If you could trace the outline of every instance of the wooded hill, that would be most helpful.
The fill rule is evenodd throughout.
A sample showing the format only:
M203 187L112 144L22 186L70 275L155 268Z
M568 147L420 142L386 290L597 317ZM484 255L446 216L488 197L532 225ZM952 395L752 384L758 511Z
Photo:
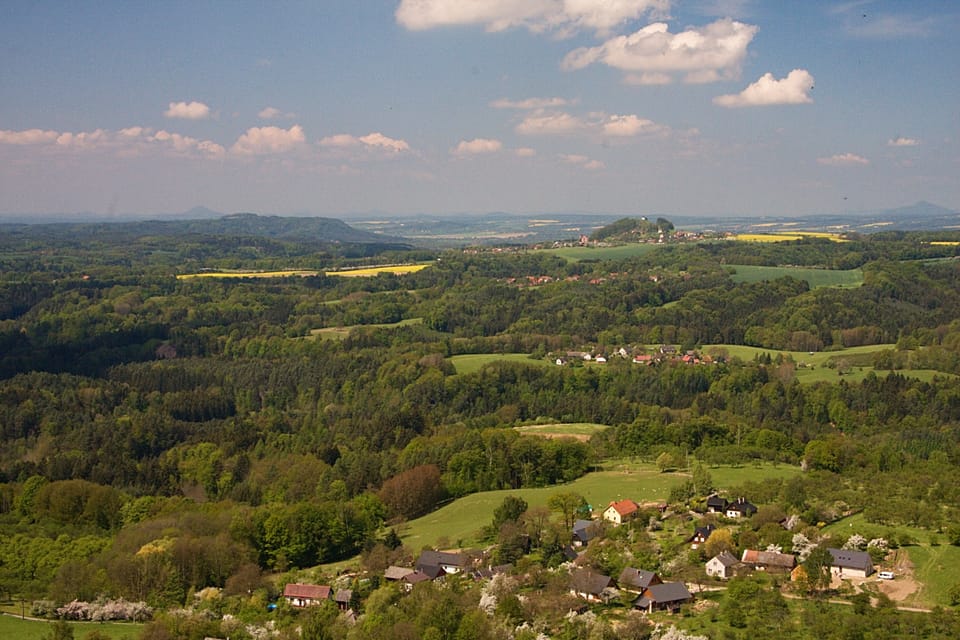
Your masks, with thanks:
M880 233L839 243L810 239L772 245L723 242L668 244L633 258L572 262L537 251L383 251L256 236L124 233L83 242L45 227L0 235L0 484L0 592L67 602L105 594L167 606L184 603L189 593L212 585L237 594L271 588L262 576L346 558L386 540L386 523L417 517L452 497L493 489L550 486L579 477L600 459L628 456L653 461L664 455L716 464L768 461L806 467L796 481L751 487L751 497L815 526L855 510L881 526L911 525L960 544L960 488L952 479L960 466L960 285L957 234ZM281 270L427 261L431 267L407 275L176 279L176 275L207 269ZM864 270L861 287L813 288L798 278L738 283L730 275L739 264ZM831 351L859 345L889 345L836 369L831 379L802 385L795 374L802 363L778 351ZM539 420L610 425L588 442L522 436L511 427ZM449 357L477 353L529 354L536 364L510 359L458 375ZM661 346L712 357L695 365L672 357L641 365L633 357L658 353ZM677 550L653 545L647 558L658 567L682 566ZM749 345L770 350L768 356L745 360L725 355L722 345ZM318 339L312 329L353 326L344 339ZM605 355L606 364L570 359L569 352ZM695 488L673 496L678 505L698 498ZM853 381L850 370L869 368Z

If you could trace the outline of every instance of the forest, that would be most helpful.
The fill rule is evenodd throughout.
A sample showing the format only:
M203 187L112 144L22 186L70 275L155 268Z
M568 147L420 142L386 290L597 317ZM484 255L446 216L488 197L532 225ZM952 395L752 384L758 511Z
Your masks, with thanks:
M233 600L219 610L254 624L268 620L265 605L296 570L400 548L403 524L457 498L483 491L564 485L611 459L676 460L678 466L776 464L803 467L795 481L748 485L752 498L815 526L855 512L877 526L919 528L947 545L960 542L960 233L896 232L764 244L726 240L668 243L628 259L571 261L526 247L436 250L358 240L327 242L297 233L264 235L247 219L241 232L195 223L184 229L70 230L56 225L0 229L0 600L33 603L42 612L76 601L119 599L144 603L158 613L142 638L217 636L208 621L181 629L165 611L191 605L197 593L214 587ZM360 624L349 628L326 609L278 618L280 635L299 627L302 637L522 637L508 623L537 620L537 606L514 599L490 616L477 615L473 592L424 587L405 599L367 584ZM723 637L957 637L957 601L926 615L849 606L837 628L825 626L831 612L822 601L803 610L805 624L780 629L726 625ZM736 267L757 265L837 270L862 269L862 286L813 288L799 277L737 283ZM546 422L608 425L588 440L524 437L514 427ZM419 272L348 278L324 273L354 265L430 263ZM796 353L832 353L828 380L801 383ZM312 269L318 276L177 278L206 270L273 271ZM493 359L477 371L458 373L449 358L464 354L528 354L530 361ZM662 345L709 360L698 367L670 357L638 365L633 356L658 353ZM538 534L532 547L544 570L556 564L560 532L550 540ZM756 596L754 612L724 615L768 619L785 603ZM553 637L607 637L569 622L552 629ZM694 473L688 487L670 496L677 505L704 497ZM730 355L737 346L760 347L768 354L748 360ZM650 637L651 629L639 623L617 637ZM844 357L844 348L876 346L867 356ZM607 357L604 365L567 356L584 352ZM550 576L531 577L531 589L549 590ZM630 229L622 220L598 237L610 238ZM645 548L650 567L663 569L666 559ZM490 541L509 543L497 522ZM767 590L765 583L743 582L735 588ZM344 327L341 338L317 331ZM673 233L668 220L654 225ZM255 637L237 629L230 637Z

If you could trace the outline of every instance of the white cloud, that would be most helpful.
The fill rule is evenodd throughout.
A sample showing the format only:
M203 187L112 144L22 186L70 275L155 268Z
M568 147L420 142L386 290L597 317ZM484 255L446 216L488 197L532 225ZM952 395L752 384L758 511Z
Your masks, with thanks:
M605 167L604 163L598 160L592 159L586 156L578 154L560 154L559 159L565 163L578 166L588 170L597 170L602 169Z
M463 140L450 152L456 155L461 156L496 153L502 149L502 141L491 139L476 138L469 141Z
M562 107L573 103L566 99L558 97L552 97L550 98L532 98L516 101L510 100L506 98L501 98L490 103L491 107L499 109L511 109L530 110Z
M673 83L673 77L667 73L657 72L645 72L639 73L628 74L623 78L626 84L643 86L650 85L664 85Z
M644 80L644 73L664 74L673 73L685 73L687 82L704 82L738 77L749 44L757 32L758 27L727 19L723 19L699 28L689 28L681 33L671 34L667 23L653 23L630 35L615 37L596 47L582 47L568 53L561 64L564 70L577 70L599 62L623 71L640 73L639 80ZM655 75L648 78L662 82L663 78Z
M372 148L383 149L395 152L402 152L411 150L409 144L405 141L401 139L394 139L386 136L378 132L373 132L367 135L358 137L348 134L338 134L322 138L318 143L321 147L336 148L348 148L361 146L367 148Z
M565 112L555 112L539 110L527 116L515 127L516 133L524 135L559 135L586 134L604 137L625 138L643 135L663 135L670 133L670 128L633 114L620 115L601 112L593 112L582 118Z
M838 154L828 157L822 157L817 159L817 163L830 166L863 166L869 164L869 160L859 155L847 152L849 153Z
M591 29L603 35L615 27L646 15L663 18L669 13L670 0L414 0L402 0L395 14L397 22L409 30L423 30L440 27L482 25L489 31L495 32L515 27L524 27L534 33L553 32L563 36L581 29Z
M778 80L770 73L765 74L738 94L729 94L716 97L712 100L717 105L729 108L794 104L805 104L814 102L807 93L814 87L814 77L805 69L794 69L785 78Z
M288 129L284 129L273 126L248 128L245 133L240 136L231 148L231 152L241 155L253 155L281 153L289 151L302 144L306 140L301 125L294 125Z
M527 147L521 147L516 149L515 149L514 153L519 157L533 157L537 155L537 153L535 149Z
M168 118L176 118L196 120L208 118L211 112L209 106L201 102L191 101L193 102L170 102L168 110L163 113Z
M919 146L920 142L918 139L911 138L907 137L899 136L898 137L888 140L887 145L895 147L908 147Z
M126 157L138 155L156 149L173 152L178 155L197 155L210 158L223 156L226 152L220 144L207 140L201 140L161 130L154 133L152 129L140 126L132 126L115 131L100 129L82 132L69 132L43 131L35 129L23 131L0 131L0 144L37 145L44 145L64 153L93 152L114 152L120 156Z
M289 112L284 112L277 108L271 106L267 106L258 113L258 117L263 120L290 119L296 117L296 114Z
M22 131L0 130L0 144L19 145L32 145L47 144L55 142L60 133L50 130L31 129Z

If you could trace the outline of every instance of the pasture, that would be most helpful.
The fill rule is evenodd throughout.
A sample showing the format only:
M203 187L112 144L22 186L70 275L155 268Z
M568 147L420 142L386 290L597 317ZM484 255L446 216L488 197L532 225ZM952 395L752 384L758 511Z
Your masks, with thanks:
M458 374L463 374L474 373L478 371L484 366L493 362L503 361L518 362L539 366L548 366L550 362L542 358L531 359L530 354L520 353L508 353L504 354L466 354L453 356L449 358L455 369Z
M49 622L40 620L24 619L3 613L0 617L0 638L7 640L41 640L51 636L51 626ZM70 625L77 640L82 640L89 634L95 631L115 640L134 639L139 637L144 625L135 623L124 623L72 622Z
M395 323L371 324L345 326L341 327L331 327L315 329L310 330L309 337L315 339L326 339L343 340L348 336L353 329L369 327L376 328L393 328L411 325L422 324L423 318L416 318L405 319Z
M556 423L554 424L547 424L529 425L514 427L514 430L518 432L522 435L527 435L551 438L558 438L567 437L583 441L588 440L591 436L608 428L607 425L592 423L568 423L566 424Z
M811 288L828 287L858 287L863 284L863 274L862 269L841 270L795 267L779 267L744 265L729 265L732 281L739 283L751 283L763 281L770 281L787 276L807 282Z
M607 462L599 471L590 473L570 483L550 487L484 492L470 495L456 500L434 512L409 522L401 535L406 546L415 549L435 545L441 540L445 546L469 546L479 544L479 531L492 520L494 510L506 496L513 495L524 499L530 507L545 506L551 495L562 492L574 492L582 495L595 510L602 511L611 501L629 498L639 503L665 501L673 487L680 484L690 476L685 473L660 473L653 464L624 459ZM719 490L741 484L745 480L762 480L768 478L787 478L800 473L799 467L765 465L755 466L710 468L709 472Z

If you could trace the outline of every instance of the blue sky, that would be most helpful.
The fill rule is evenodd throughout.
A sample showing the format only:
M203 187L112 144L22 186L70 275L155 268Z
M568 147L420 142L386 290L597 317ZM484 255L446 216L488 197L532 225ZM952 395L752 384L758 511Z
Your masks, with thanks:
M883 209L925 200L960 210L960 4L954 1L604 0L325 0L310 2L9 2L0 11L0 213L111 212L172 213L203 205L219 211L289 214L548 212L703 215L786 215Z

